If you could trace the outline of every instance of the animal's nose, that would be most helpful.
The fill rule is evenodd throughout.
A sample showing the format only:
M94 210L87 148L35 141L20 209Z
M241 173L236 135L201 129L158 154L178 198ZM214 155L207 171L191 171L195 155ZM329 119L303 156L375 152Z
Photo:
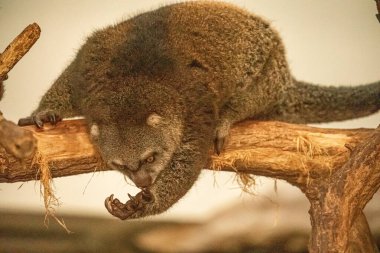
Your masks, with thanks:
M142 188L148 187L152 185L152 178L147 172L143 170L132 173L131 173L130 177L133 182L134 182L137 187Z
M120 170L125 170L136 171L138 169L137 166L133 166L133 164L127 162L127 161L120 159L112 159L111 162L112 166Z

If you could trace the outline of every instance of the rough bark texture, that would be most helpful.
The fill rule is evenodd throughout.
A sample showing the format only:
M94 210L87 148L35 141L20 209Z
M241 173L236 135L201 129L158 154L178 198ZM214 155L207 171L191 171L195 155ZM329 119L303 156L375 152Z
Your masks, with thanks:
M34 126L24 127L23 129L33 133L33 137L37 139L37 150L38 154L43 156L49 163L51 171L52 177L59 177L87 173L104 169L101 160L96 152L89 139L84 121L79 120L73 121L63 121L56 126L46 125L43 130L35 128ZM0 172L1 170L0 182L13 182L35 180L39 179L39 165L36 163L32 164L33 158L28 159L23 162L16 159L4 151L6 150L0 150Z
M30 157L34 154L36 146L36 140L34 137L32 132L22 129L12 122L7 120L3 118L3 117L0 111L0 147L2 146L8 153L12 154L12 156L20 160Z
M3 81L8 78L7 74L21 58L25 55L38 39L40 35L40 28L35 22L25 28L8 46L0 56L0 100L2 99L4 92L4 88ZM1 111L0 113L0 146L3 147L16 158L21 160L31 156L35 150L35 145L36 141L33 137L31 133L24 130L18 127L13 123L3 118Z
M361 231L362 222L357 219L363 219L362 210L380 187L380 128L378 128L368 137L355 147L348 161L340 168L336 170L328 177L313 180L304 191L311 203L310 213L313 230L311 238L310 252L377 252L368 242L366 238L362 238L360 243L360 238L350 239L350 232L353 227ZM365 246L367 247L365 251L358 250Z
M29 50L38 39L41 31L39 26L35 22L26 27L9 45L0 56L0 80L5 80L5 77L7 74L14 66Z

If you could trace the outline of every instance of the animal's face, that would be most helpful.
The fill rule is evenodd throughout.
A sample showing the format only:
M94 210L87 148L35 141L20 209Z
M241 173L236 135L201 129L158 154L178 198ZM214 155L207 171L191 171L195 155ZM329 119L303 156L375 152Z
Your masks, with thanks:
M90 130L91 135L98 147L102 157L109 167L120 171L126 175L140 188L148 187L154 183L158 175L168 164L171 159L173 153L180 143L182 128L180 123L164 117L155 113L150 113L147 117L139 122L130 123L128 122L95 122L91 123Z

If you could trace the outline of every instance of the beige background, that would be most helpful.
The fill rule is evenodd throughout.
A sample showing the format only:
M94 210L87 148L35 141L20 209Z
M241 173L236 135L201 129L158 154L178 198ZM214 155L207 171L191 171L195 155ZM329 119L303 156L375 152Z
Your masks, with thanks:
M375 4L373 0L288 0L241 0L232 2L251 11L266 17L281 34L287 49L289 63L294 74L297 78L321 84L347 84L354 85L380 80L379 58L380 54L380 24L375 17ZM28 24L36 21L42 28L41 38L31 50L9 74L9 79L6 83L6 91L4 99L0 103L0 109L8 119L16 121L21 117L27 116L36 106L40 98L54 80L75 55L76 51L91 32L98 28L103 27L164 4L169 1L125 0L102 1L86 0L49 1L45 0L0 0L0 51ZM125 182L121 174L114 172L104 172L91 175L82 175L54 180L55 188L62 204L59 208L59 212L101 215L105 217L110 217L103 205L104 198L113 193L122 200L126 200L126 193L137 193L136 189ZM173 208L160 218L169 217L202 219L214 212L216 208L228 205L233 201L241 201L248 198L233 181L234 175L230 173L214 173L206 171L202 173L201 177L189 194ZM39 193L39 184L34 182L26 183L0 184L0 209L43 211L43 202ZM269 179L259 179L254 201L269 201L267 196L276 201L277 196L283 199L301 199L303 206L299 210L305 214L308 205L298 190L284 183L279 183L279 195L274 194L273 180ZM380 113L358 120L327 124L322 126L347 128L366 127L376 127L380 122ZM379 195L372 203L372 207L379 203ZM277 207L273 203L273 211Z

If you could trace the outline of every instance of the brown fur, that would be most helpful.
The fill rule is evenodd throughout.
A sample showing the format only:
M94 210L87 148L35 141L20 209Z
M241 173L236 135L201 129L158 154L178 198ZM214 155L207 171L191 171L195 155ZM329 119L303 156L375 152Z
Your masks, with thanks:
M231 125L246 118L260 118L288 120L292 122L318 122L367 115L379 109L380 83L356 88L322 88L294 81L287 65L284 48L280 38L267 22L256 16L231 5L218 2L189 2L170 5L142 14L118 24L96 32L91 36L79 51L76 58L57 80L42 99L34 115L39 116L54 113L64 117L84 115L90 126L94 126L94 141L98 146L104 159L110 166L122 171L139 184L146 186L147 182L155 201L127 218L136 218L163 212L175 203L191 188L208 159L207 153L215 138L217 142L216 148L220 149ZM152 151L155 159L152 163L145 163L144 154ZM153 116L154 124L150 120Z

